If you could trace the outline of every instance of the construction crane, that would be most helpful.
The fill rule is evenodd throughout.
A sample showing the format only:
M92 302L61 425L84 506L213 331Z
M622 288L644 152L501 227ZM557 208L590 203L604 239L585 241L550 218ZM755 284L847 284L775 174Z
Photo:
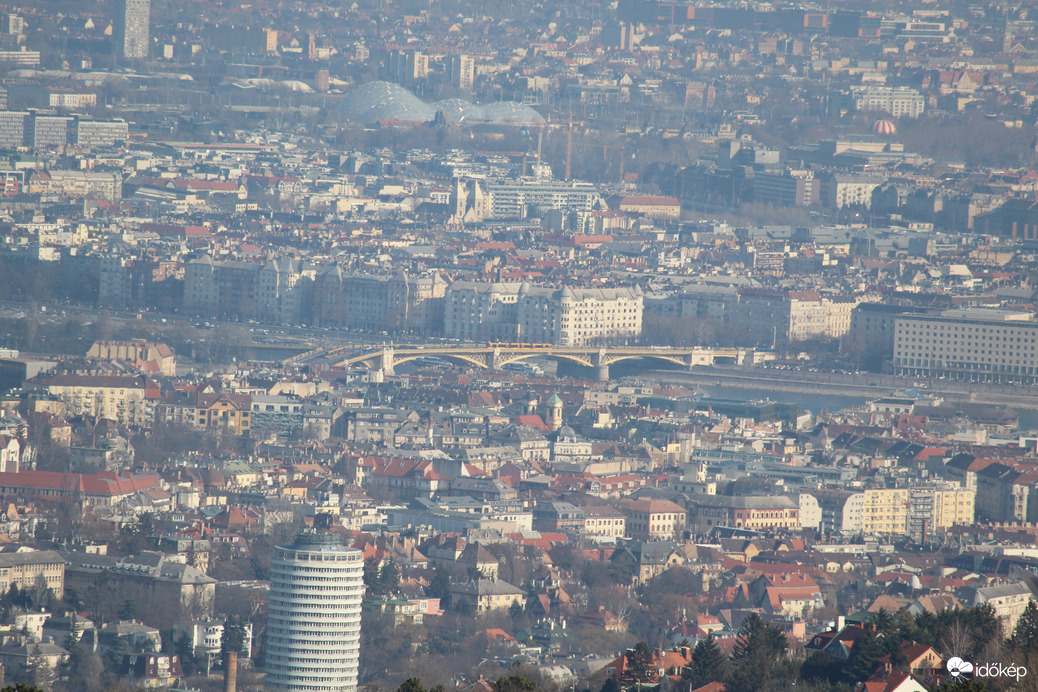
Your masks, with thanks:
M531 155L531 153L527 151L477 151L475 155L488 156L503 156L515 158L521 158L522 162L522 175L524 178L527 174L527 167L528 159ZM540 157L540 152L538 151L535 155L539 162Z
M572 179L572 157L573 135L573 125L584 125L583 121L568 119L550 119L546 122L548 126L557 125L567 125L566 136L566 145L564 175L566 180ZM539 151L540 149L540 136L539 138Z

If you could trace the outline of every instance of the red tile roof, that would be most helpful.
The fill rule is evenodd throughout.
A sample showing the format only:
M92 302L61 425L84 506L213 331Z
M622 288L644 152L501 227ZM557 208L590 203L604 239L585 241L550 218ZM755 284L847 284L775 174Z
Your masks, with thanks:
M43 471L21 471L17 473L4 472L0 473L0 488L19 488L41 490L81 491L88 495L109 497L128 494L147 489L158 487L159 477L154 474L140 475L126 474L120 475L110 472L102 472L95 474L77 474Z

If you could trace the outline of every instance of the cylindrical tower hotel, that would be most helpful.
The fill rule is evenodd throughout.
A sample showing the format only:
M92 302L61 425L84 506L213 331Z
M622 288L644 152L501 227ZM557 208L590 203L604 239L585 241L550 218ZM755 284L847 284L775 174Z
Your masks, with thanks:
M266 683L268 689L280 692L352 692L357 690L362 599L364 590L362 552L342 546L337 537L329 533L302 532L291 545L277 547L272 556L267 638Z

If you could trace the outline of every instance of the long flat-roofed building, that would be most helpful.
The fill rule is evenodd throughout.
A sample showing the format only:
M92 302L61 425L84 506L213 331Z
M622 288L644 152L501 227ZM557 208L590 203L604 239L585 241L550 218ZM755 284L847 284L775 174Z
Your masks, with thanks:
M56 551L32 551L0 553L0 588L5 593L15 584L21 589L32 588L38 578L42 577L55 594L62 594L64 590L66 560Z
M974 382L1011 382L1032 383L1038 380L1038 323L1032 313L991 309L972 308L950 310L922 315L908 315L896 318L892 359L895 371L899 375L926 377L944 377Z
M706 533L717 527L730 527L753 530L800 529L799 505L788 497L782 496L728 496L692 493L689 496L689 523L695 533Z

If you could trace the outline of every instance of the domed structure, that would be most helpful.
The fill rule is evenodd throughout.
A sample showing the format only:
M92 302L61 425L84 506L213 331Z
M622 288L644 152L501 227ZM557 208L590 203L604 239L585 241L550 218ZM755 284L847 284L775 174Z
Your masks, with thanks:
M422 123L432 121L441 112L441 118L459 125L483 124L538 125L544 122L544 118L536 111L527 105L516 102L500 102L483 105L471 103L462 99L450 99L435 103L426 103L402 86L390 82L377 81L363 84L350 91L336 108L337 115L345 119L367 124L385 120L408 121Z
M877 120L873 126L873 131L875 134L887 136L896 134L897 130L895 124L889 120Z
M396 84L378 81L364 84L350 91L336 109L337 113L345 119L368 124L383 120L397 120L423 123L433 120L437 110L426 104L408 90Z

